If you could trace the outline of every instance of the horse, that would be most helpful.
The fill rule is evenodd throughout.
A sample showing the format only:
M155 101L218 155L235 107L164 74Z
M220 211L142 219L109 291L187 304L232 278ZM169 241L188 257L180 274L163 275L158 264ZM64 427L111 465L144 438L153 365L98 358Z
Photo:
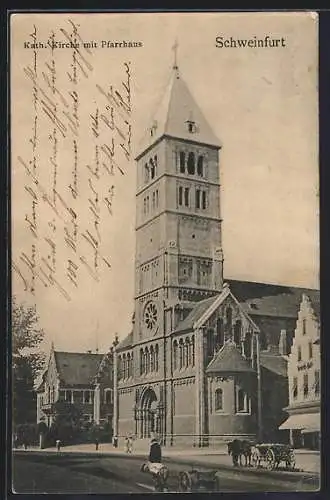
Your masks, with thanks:
M245 466L251 465L252 445L249 441L245 440L235 439L227 444L228 448L228 454L232 456L233 460L233 465L236 466L238 465L242 466L242 458L244 455L245 461Z

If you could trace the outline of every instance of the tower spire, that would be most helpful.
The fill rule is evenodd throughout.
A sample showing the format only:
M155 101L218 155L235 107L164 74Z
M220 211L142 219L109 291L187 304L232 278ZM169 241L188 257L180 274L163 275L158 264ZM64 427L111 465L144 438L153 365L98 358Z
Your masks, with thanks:
M172 48L172 49L174 53L173 69L176 73L176 77L179 78L179 70L177 58L179 43L178 45L178 40L176 39L174 44Z

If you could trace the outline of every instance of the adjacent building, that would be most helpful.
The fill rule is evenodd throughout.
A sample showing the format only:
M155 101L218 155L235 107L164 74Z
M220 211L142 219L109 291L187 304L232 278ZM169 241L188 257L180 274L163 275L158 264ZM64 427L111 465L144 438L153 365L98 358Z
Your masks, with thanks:
M304 293L302 297L291 350L288 361L289 405L284 409L289 416L279 429L289 429L291 443L296 447L318 448L319 446L321 420L320 415L320 398L321 394L320 377L320 305L319 294Z
M113 408L113 375L112 354L111 350L107 355L92 352L82 353L56 351L52 345L47 365L41 381L36 390L37 394L37 422L45 422L48 427L52 425L59 411L70 411L71 405L79 412L83 421L99 423L106 422L112 424Z

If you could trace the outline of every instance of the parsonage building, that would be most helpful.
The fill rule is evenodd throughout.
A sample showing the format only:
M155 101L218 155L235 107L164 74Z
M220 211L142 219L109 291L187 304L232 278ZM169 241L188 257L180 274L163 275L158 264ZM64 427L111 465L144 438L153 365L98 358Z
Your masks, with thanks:
M289 431L278 431L287 416L283 408L288 405L287 355L291 346L303 290L297 288L223 279L223 257L221 231L219 161L221 157L221 145L194 99L175 64L171 80L147 131L137 157L135 301L132 330L114 349L114 433L120 436L133 433L139 439L147 439L155 432L166 445L185 444L195 446L206 446L235 437L286 441Z

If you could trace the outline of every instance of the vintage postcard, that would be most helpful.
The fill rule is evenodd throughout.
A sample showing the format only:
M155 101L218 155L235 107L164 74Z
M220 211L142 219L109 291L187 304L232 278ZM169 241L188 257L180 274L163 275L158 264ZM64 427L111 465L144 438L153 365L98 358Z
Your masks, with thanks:
M95 13L15 13L10 16L10 74L12 245L12 368L13 378L12 451L13 455L12 488L16 493L128 493L209 491L234 492L319 490L320 477L320 402L321 398L320 339L318 153L318 15L312 12L232 13Z

